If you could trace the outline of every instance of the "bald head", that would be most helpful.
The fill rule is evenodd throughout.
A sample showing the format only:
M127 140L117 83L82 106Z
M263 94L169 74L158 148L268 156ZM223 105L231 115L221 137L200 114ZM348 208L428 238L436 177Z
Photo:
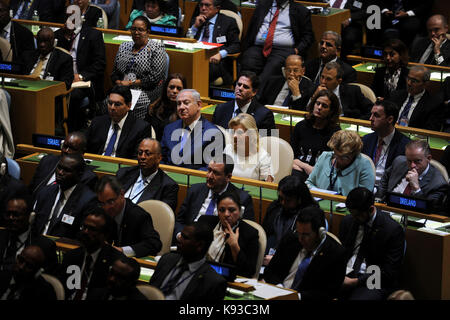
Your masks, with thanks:
M37 40L37 44L39 52L40 52L41 56L45 56L53 50L54 46L54 35L53 31L49 28L48 27L44 27L38 32L36 40Z

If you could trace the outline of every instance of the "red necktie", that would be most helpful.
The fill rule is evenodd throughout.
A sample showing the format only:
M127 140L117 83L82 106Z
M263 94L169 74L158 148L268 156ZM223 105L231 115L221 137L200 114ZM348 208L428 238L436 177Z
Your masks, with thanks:
M332 7L335 8L340 8L341 5L343 0L336 0L333 5Z
M410 195L412 190L409 183L408 184L405 189L404 188L403 194L408 195Z
M376 150L375 159L375 167L378 163L379 159L381 155L382 150L384 143L384 141L380 139L378 142L378 145Z
M276 26L279 15L279 10L278 6L274 16L274 17L270 23L268 33L264 43L263 51L263 55L267 58L270 54L272 49L273 40Z

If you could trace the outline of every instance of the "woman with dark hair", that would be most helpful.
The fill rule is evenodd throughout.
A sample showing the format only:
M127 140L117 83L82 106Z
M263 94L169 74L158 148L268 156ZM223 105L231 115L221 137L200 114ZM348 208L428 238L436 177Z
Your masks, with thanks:
M119 48L116 56L111 78L113 84L118 85L128 86L136 92L139 96L132 112L136 118L143 119L147 113L148 105L157 99L161 95L162 83L165 77L165 72L167 65L165 47L158 41L149 41L150 24L145 17L140 16L134 20L131 29L132 41L122 43Z
M409 58L408 55L408 50L405 44L400 39L391 39L383 46L383 57L385 66L376 69L372 88L376 96L388 99L393 91L397 90L406 89L406 82L408 74L408 69L407 67Z
M165 126L170 123L178 119L177 112L177 106L176 99L179 92L187 87L185 77L179 73L171 73L167 78L162 89L162 96L149 106L148 112L145 117L145 120L149 122L155 131L157 140L161 142Z
M125 28L127 30L130 28L135 18L139 16L145 16L151 24L155 24L169 26L177 26L177 19L174 15L167 14L166 5L164 0L145 0L144 10L140 10L134 9L130 14L130 19L128 23Z
M306 119L296 124L293 135L291 139L291 145L294 152L293 175L298 175L302 181L306 180L313 169L317 159L323 151L328 151L327 142L335 132L341 130L338 124L340 111L339 101L336 95L331 90L320 90L316 97L312 99L307 109L309 113L306 115Z
M226 191L218 196L217 205L218 216L208 215L202 215L198 221L206 223L213 229L214 239L210 246L206 256L208 260L228 264L235 265L237 275L247 277L251 277L255 274L259 248L258 235L258 231L241 219L244 209L241 205L239 194L235 191Z

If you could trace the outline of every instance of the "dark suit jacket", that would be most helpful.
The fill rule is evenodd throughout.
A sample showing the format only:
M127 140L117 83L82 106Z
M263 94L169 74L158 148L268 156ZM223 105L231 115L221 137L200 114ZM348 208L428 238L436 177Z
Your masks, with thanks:
M415 40L412 45L411 50L411 62L418 62L432 41L427 37L420 37ZM444 61L439 66L450 66L450 42L447 38L447 40L442 46L440 50L442 57L443 55ZM435 59L432 59L432 65L436 65ZM431 55L434 55L434 51L432 51Z
M386 159L385 170L391 165L393 161L397 156L405 154L405 148L406 144L411 140L396 129L388 149L388 154ZM363 146L361 152L367 155L374 161L378 140L378 136L375 132L362 136Z
M363 95L360 88L355 85L341 84L339 88L340 100L342 111L345 117L360 119L369 119L370 113L373 103Z
M357 82L357 75L356 71L353 67L348 64L344 62L338 57L336 61L336 62L340 64L344 72L343 79L342 83L352 83ZM319 57L308 61L305 64L305 76L306 76L312 80L310 81L314 81L319 70L321 64L321 60ZM319 79L320 81L320 76Z
M214 25L212 40L213 43L218 43L216 38L224 36L226 37L226 41L222 47L220 47L220 50L226 50L228 54L238 53L240 50L239 29L234 18L232 18L220 13L219 12L216 21ZM195 39L199 40L200 35L204 27L202 25L198 30L195 36Z
M47 63L46 68L44 72L43 79L51 80L47 78L52 76L52 80L59 81L64 81L66 85L66 89L69 90L72 84L74 78L73 71L73 60L71 56L61 50L54 48ZM39 50L32 50L24 53L22 57L25 66L24 73L28 75L32 71L34 66L38 60L40 55Z
M92 288L89 292L86 298L86 300L94 300L104 301L109 300L110 295L111 297L111 292L106 288ZM140 301L145 300L149 300L135 287L125 296L119 298L123 298L126 300L138 300ZM114 298L111 300L115 300Z
M373 4L377 4L379 0L364 0L360 1L356 0L348 0L345 5L344 8L350 10L351 18L351 23L357 23L361 25L366 23L366 20L369 15L367 13L367 7ZM363 4L360 8L358 2Z
M299 55L305 57L309 48L312 44L314 40L314 35L312 30L311 17L310 11L302 5L291 0L289 0L289 15L292 32L295 44L293 45L298 49ZM254 45L257 34L263 23L265 17L271 8L273 1L271 0L263 0L258 2L248 28L245 39L242 43L244 52L249 47Z
M110 267L114 262L124 256L121 252L107 244L105 244L102 248L97 258L92 270L92 274L88 286L88 296L90 290L94 288L106 288L106 282ZM80 247L69 251L65 254L59 272L59 279L64 286L66 294L66 299L70 298L74 291L67 288L66 283L70 274L67 273L67 268L72 265L77 265L81 270L86 252L84 247Z
M32 32L27 28L14 21L11 21L11 29L10 40L11 48L13 52L13 62L22 62L22 56L25 51L35 50L34 36Z
M421 19L424 23L426 18L427 18L430 11L432 5L432 1L410 0L402 0L403 7L405 11L406 12L410 10L414 11L414 14L420 19ZM379 4L382 11L385 7L386 8L392 11L394 7L395 1L396 0L381 0L381 4Z
M385 99L389 99L390 95L384 83L385 71L386 73L386 67L381 67L376 69L374 79L372 85L372 89L377 97L384 97ZM400 75L395 90L402 90L406 89L406 83L409 70L407 67L401 67Z
M18 300L27 301L35 303L37 301L51 301L56 300L56 294L53 286L49 283L40 275L36 278L33 278L30 282L26 282L25 286L18 299ZM13 273L9 271L0 272L0 298L10 286L11 278L12 280Z
M227 243L225 246L225 253L221 262L236 266L236 274L245 277L251 278L255 274L258 255L259 245L258 240L259 236L257 230L245 222L241 220L238 225L239 231L239 237L238 242L240 250L235 263L233 259L230 247ZM213 230L220 221L218 216L209 216L203 215L198 220L209 225Z
M402 226L391 218L386 212L379 210L373 223L368 235L368 242L366 252L364 256L367 265L376 265L380 267L381 271L381 287L394 289L397 285L404 255L405 235ZM355 246L356 238L360 224L350 215L346 215L341 222L339 230L339 238L346 250L347 257L347 261L352 257ZM362 274L358 276L359 282L359 286L366 286L366 281L370 274Z
M163 171L158 168L158 172L152 180L150 184L145 187L144 190L139 197L138 202L140 202L153 199L162 201L168 204L174 212L176 211L179 187L178 184ZM120 168L116 175L125 190L128 190L137 180L140 174L140 170L139 166L135 166L131 167L124 167Z
M87 26L93 28L95 28L97 25L98 20L101 16L102 18L102 12L99 8L89 5L87 12L85 14L85 21L83 24L83 26Z
M227 284L226 279L219 275L206 261L196 272L189 282L185 290L179 300L196 301L220 301L224 299L226 292ZM151 278L149 284L158 288L161 288L163 282L170 272L176 265L181 258L181 255L177 253L167 253L161 257Z
M6 212L6 206L10 196L18 193L23 194L27 194L27 188L23 182L13 177L8 174L3 175L5 176L0 176L0 212ZM0 216L0 221L4 220L3 213Z
M103 99L103 89L104 75L106 64L106 55L102 32L99 31L90 27L85 23L80 31L79 40L77 50L77 56L76 61L78 73L82 75L84 81L92 81L96 95L96 100ZM71 43L64 36L63 29L60 29L55 32L55 38L58 39L58 46L70 51ZM91 6L88 11L88 13L93 9L99 10L99 9Z
M126 199L124 214L121 226L119 226L119 234L115 234L113 237L115 241L114 245L120 247L131 246L134 252L136 257L143 257L149 255L157 255L162 246L158 233L154 228L151 215L137 205L136 205L128 199Z
M116 157L129 158L136 158L137 148L138 145L143 138L152 136L151 135L150 125L143 120L134 118L129 112L127 118L124 123L117 146ZM87 139L88 142L87 147L87 152L98 154L102 154L105 147L109 129L111 125L111 119L108 114L96 117L92 121L91 125L88 130Z
M258 100L262 105L273 105L278 95L286 82L286 79L282 76L271 76L266 82L261 90L259 90L260 94ZM307 107L308 102L314 92L314 84L308 79L303 76L299 84L299 89L302 97L294 101L290 96L289 103L289 107L292 109L305 111Z
M253 99L247 111L247 113L251 115L255 118L258 129L266 129L268 130L277 128L275 126L274 116L271 110L270 110L261 104L255 99ZM213 123L222 127L226 129L228 128L228 122L233 118L234 107L235 101L231 100L227 102L216 106L213 116L212 121Z
M220 9L223 10L227 10L232 11L236 13L239 13L239 10L235 4L230 0L222 0L220 4ZM199 1L196 5L190 20L189 26L191 26L195 23L195 19L199 14L200 13L199 6ZM139 1L145 2L145 0L134 0L133 5L134 7L134 2Z
M65 15L64 13L65 9L65 1L61 0L34 0L27 17L24 18L27 20L31 20L34 10L38 11L40 21L53 22L63 22ZM10 7L15 14L22 0L10 0Z
M49 154L41 159L32 179L29 186L29 190L35 195L46 185L48 181L55 172L57 164L58 164L62 156L58 155ZM96 175L93 171L93 167L85 164L83 173L81 177L80 182L90 187L93 192L98 179Z
M44 267L46 273L52 273L56 272L57 262L56 250L56 246L55 242L47 237L40 235L35 235L30 232L24 244L24 248L28 246L33 245L39 246L42 250L45 256L46 261ZM8 247L9 242L10 240L11 232L6 229L0 229L0 265L3 266L3 262L5 251Z
M443 195L444 190L443 189L447 183L439 171L430 164L429 166L429 170L422 180L419 180L419 183L421 191L414 196L424 197L434 202L434 205L438 205ZM378 197L385 198L387 192L391 192L398 185L408 172L408 168L405 156L398 156L393 162L390 168L386 170L381 180L380 186L377 193Z
M194 184L188 189L186 197L176 217L174 233L175 235L183 229L184 225L194 221L198 214L201 208L203 203L207 197L210 189L206 185L206 183L197 183L199 184ZM245 207L242 218L252 220L254 220L254 212L252 199L246 191L239 189L230 182L226 191L235 191L239 192L241 204Z
M78 183L61 211L57 221L48 231L49 235L75 239L78 232L79 232L81 223L85 215L91 207L96 206L97 197L88 187L81 183ZM36 216L33 227L33 231L41 235L49 218L58 193L58 184L53 184L43 187L36 196L35 210ZM72 225L62 222L63 215L73 216L74 218Z
M301 295L301 300L330 300L336 297L345 277L346 263L345 249L333 239L328 236L323 244L311 261L297 290ZM302 249L302 247L295 233L288 233L282 239L274 255L269 264L265 269L264 276L264 281L274 284L282 283L287 276L297 256Z
M433 96L426 90L424 94L417 104L409 120L408 127L412 127L430 130L440 131L443 120L444 109L440 108L441 102L437 96ZM407 99L408 95L407 90L400 90L392 93L389 100L397 104L398 108L400 109Z
M175 132L173 140L172 137L172 133L182 128L183 124L181 119L175 121L166 125L161 142L163 159L161 163L172 165L176 165L193 169L202 170L206 170L209 160L204 158L210 156L208 150L219 143L219 147L222 151L225 145L224 136L218 128L210 122L201 116L196 125L190 134L185 143L182 156L178 159L172 159L171 151L175 148L174 152L179 151L182 134L181 130L178 136ZM203 153L207 147L209 147L206 153ZM190 151L189 155L186 150Z

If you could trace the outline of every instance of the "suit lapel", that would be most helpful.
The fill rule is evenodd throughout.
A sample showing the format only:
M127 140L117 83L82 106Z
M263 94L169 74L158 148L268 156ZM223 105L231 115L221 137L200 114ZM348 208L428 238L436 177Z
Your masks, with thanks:
M194 202L193 206L192 211L194 214L195 215L191 218L195 219L203 204L205 200L208 195L209 191L208 187L204 184L201 189L197 198L196 196L197 201Z
M162 172L159 168L157 173L151 181L145 188L139 200L140 201L152 199L154 199L156 194L160 189L162 184L162 179L163 177Z
M77 61L78 61L80 53L84 51L83 49L88 30L86 28L82 28L80 32L80 37L78 41L77 52Z
M426 108L425 101L428 101L429 96L427 91L425 91L425 92L421 98L418 102L413 112L409 121L409 125L415 124L413 125L415 126L421 123L420 118L425 114Z
M189 283L185 289L180 299L183 300L193 295L193 293L197 292L197 288L203 283L204 274L209 266L206 262L195 272L195 274L194 275L189 282Z
M126 181L123 186L126 192L134 183L135 183L138 178L140 174L140 170L139 166L134 166L126 175Z
M73 216L73 210L76 206L78 203L79 197L81 193L81 186L82 185L78 184L73 191L70 196L67 200L58 217L56 221L53 225L48 231L49 235L53 229L60 223L64 215Z

